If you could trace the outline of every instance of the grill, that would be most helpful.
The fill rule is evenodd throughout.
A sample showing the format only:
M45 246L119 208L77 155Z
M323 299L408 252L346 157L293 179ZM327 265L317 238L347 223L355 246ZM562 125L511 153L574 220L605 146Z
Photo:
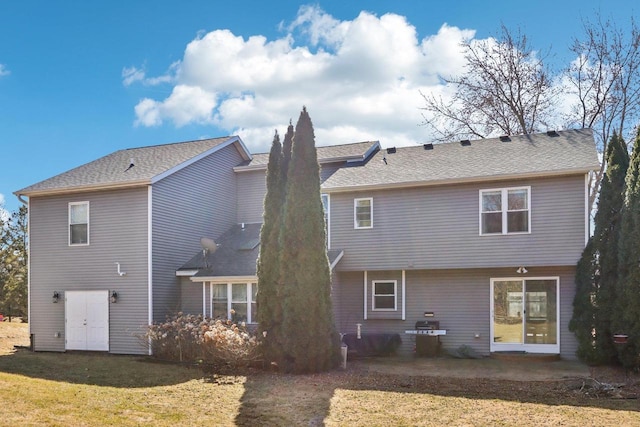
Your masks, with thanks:
M418 330L436 330L440 329L439 325L439 321L428 321L420 320L415 323L415 329Z
M416 338L415 342L416 356L433 357L438 354L440 346L439 337L437 334L441 332L439 321L430 320L430 321L420 320L415 323L415 330Z

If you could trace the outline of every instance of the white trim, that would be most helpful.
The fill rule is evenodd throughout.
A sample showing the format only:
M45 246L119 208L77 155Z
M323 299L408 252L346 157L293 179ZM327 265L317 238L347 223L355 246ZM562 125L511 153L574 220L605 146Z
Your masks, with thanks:
M531 277L500 277L490 278L490 338L490 352L505 351L525 351L531 353L535 353L560 354L560 338L561 340L560 327L561 322L560 313L561 300L560 289L560 276L533 276ZM556 284L556 344L526 344L524 340L527 332L523 330L523 343L498 343L494 342L494 317L495 313L494 302L494 283L504 281L516 281L522 283L522 291L525 292L525 282L537 280L555 280ZM523 319L523 327L524 329L525 323ZM524 303L524 294L523 296L523 305Z
M406 271L402 269L402 282L401 286L402 302L402 320L406 320L406 292L405 294L406 286Z
M211 282L217 284L225 284L231 282L235 283L248 282L257 282L257 276L209 276L205 277L204 276L200 277L191 277L190 280L194 282Z
M519 174L497 175L490 175L465 178L437 179L426 181L410 181L394 183L373 184L369 184L333 187L322 186L322 192L331 193L340 193L358 191L367 191L391 189L404 188L427 187L494 181L507 181L519 179L526 179L552 177L571 175L580 175L590 172L595 168L577 168L575 169L569 169L554 171Z
M152 201L152 186L148 185L147 205L148 215L147 219L148 247L148 255L147 266L148 282L147 286L148 298L148 324L153 325L153 285L152 287L153 279L153 237L152 233L153 229ZM149 340L149 354L152 354L151 343Z
M590 223L589 200L589 172L585 176L585 204L584 208L585 214L585 247L588 243L590 234Z
M206 317L206 283L204 282L202 282L202 311L203 317ZM210 283L210 287L212 286ZM210 289L210 293L211 295L211 291Z
M507 187L484 189L479 189L479 235L482 236L510 235L518 235L531 234L531 220L532 216L531 195L531 186L518 186L516 187ZM527 208L528 230L523 232L508 232L508 213L510 212L508 209L508 197L509 191L513 191L515 190L527 190ZM501 209L502 227L501 233L483 233L483 193L488 193L491 192L501 192ZM496 213L499 211L490 211Z
M334 268L344 255L344 251L341 251L336 258L331 264L330 262L330 270L332 271Z
M68 202L68 246L73 247L81 247L90 245L90 201L81 201L79 202ZM84 223L71 224L71 212L72 206L79 206L81 205L86 205L87 209L87 216L86 220L87 230L87 243L71 243L71 225L80 225Z
M326 229L327 245L327 249L331 249L331 231L330 233L331 217L330 212L331 212L330 208L331 204L330 195L326 193L321 193L321 198L326 195L327 201L327 213L326 211L327 216Z
M364 309L364 317L363 315L364 320L368 320L368 300L367 295L368 281L368 277L366 269L364 272L364 305L363 303Z
M371 301L372 311L378 311L393 312L397 311L398 293L397 284L397 280L372 280L372 299ZM391 296L387 294L379 294L381 295L376 294L376 283L394 283L394 291L393 295L394 299L394 309L388 308L376 308L375 302L376 296Z
M354 198L354 205L353 213L354 225L354 229L369 229L373 228L373 197L366 197L364 198ZM357 213L358 201L368 200L370 203L369 207L370 213L370 226L358 226Z
M237 142L244 151L238 150L243 158L250 161L252 157L247 148L239 137L235 136L230 138L224 142L198 155L187 160L182 163L171 168L166 171L151 178L150 183L154 184L163 179L202 159Z
M28 289L28 328L30 336L33 332L31 327L33 323L29 320L32 319L31 314L31 301L32 297L31 286L31 274L32 270L31 265L31 220L30 215L31 211L30 204L31 198L29 198L27 206L27 236L28 242L24 242L27 244L28 264L27 268L28 282L27 281ZM35 347L31 349L35 351Z
M176 272L176 276L179 277L190 277L196 274L199 270L195 269L191 270L177 270Z

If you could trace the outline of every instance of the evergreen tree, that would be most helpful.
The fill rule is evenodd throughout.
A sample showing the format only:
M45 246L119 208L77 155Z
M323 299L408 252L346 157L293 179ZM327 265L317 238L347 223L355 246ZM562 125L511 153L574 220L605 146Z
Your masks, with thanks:
M294 136L294 128L290 120L290 122L287 131L285 135L282 148L283 154L283 165L282 169L285 176L285 182L286 180L286 175L288 172L289 164L291 159L293 138Z
M597 212L594 220L595 226L594 233L583 253L577 267L576 276L576 294L574 300L574 311L569 326L578 339L578 356L586 362L597 364L614 362L617 352L612 340L612 318L617 305L616 291L618 280L618 254L621 224L621 213L624 201L625 182L629 161L629 156L624 140L615 131L607 147L606 160L606 172L601 184Z
M619 266L620 275L617 296L617 305L613 320L613 331L617 333L628 334L628 344L617 344L618 356L623 365L628 368L636 368L640 366L640 128L636 137L626 178L626 191L622 217L622 224L619 251Z
M283 329L286 333L285 344L285 371L296 373L320 372L333 367L339 358L339 340L334 327L330 295L331 281L326 245L324 217L320 191L320 180L313 126L305 107L303 109L297 123L293 140L292 153L287 176L287 188L281 241L282 247L280 263L282 276L283 304Z
M0 221L0 311L10 318L14 316L21 316L26 322L28 312L27 308L28 302L27 286L28 276L27 268L28 264L27 253L27 210L26 206L21 206L18 211L13 212L10 221Z
M258 312L259 332L263 339L263 351L266 362L282 363L281 357L282 353L283 336L281 327L282 317L282 311L279 278L280 280L280 245L279 241L282 221L282 209L284 202L286 178L286 171L283 171L283 157L282 146L277 132L276 131L269 156L266 179L267 189L264 201L264 211L260 239L260 252L257 264L258 288L257 298Z

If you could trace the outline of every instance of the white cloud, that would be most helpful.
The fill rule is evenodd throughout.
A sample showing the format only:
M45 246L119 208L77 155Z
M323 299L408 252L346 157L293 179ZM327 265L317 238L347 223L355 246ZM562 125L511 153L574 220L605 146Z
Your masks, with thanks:
M267 151L276 128L283 133L290 118L296 120L302 106L307 105L313 121L318 145L326 145L371 139L380 140L383 145L406 145L424 142L429 139L426 128L420 126L423 100L420 94L442 89L437 75L462 71L464 60L459 42L473 38L474 31L443 25L437 33L419 41L415 27L404 17L396 14L378 16L363 11L353 20L339 21L316 6L303 6L294 20L289 25L281 24L286 34L272 41L260 35L244 38L224 29L199 35L186 46L182 60L170 66L168 73L154 78L147 77L144 68L124 68L122 75L124 85L170 82L175 86L166 99L142 99L135 108L137 126L156 126L169 122L181 126L191 123L211 123L224 130L239 134L252 150Z
M0 220L1 222L5 222L9 220L10 218L10 214L5 208L4 210L5 200L4 194L0 193Z
M0 64L0 77L6 76L10 74L10 72L6 67L4 64Z

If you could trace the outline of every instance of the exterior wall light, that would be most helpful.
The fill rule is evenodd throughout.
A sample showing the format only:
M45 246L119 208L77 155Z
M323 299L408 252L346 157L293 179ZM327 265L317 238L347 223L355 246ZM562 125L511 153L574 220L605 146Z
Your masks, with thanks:
M116 291L112 291L110 299L111 303L117 303L118 297L118 293Z
M52 302L54 303L58 303L60 296L59 292L58 291L54 291L53 293Z

